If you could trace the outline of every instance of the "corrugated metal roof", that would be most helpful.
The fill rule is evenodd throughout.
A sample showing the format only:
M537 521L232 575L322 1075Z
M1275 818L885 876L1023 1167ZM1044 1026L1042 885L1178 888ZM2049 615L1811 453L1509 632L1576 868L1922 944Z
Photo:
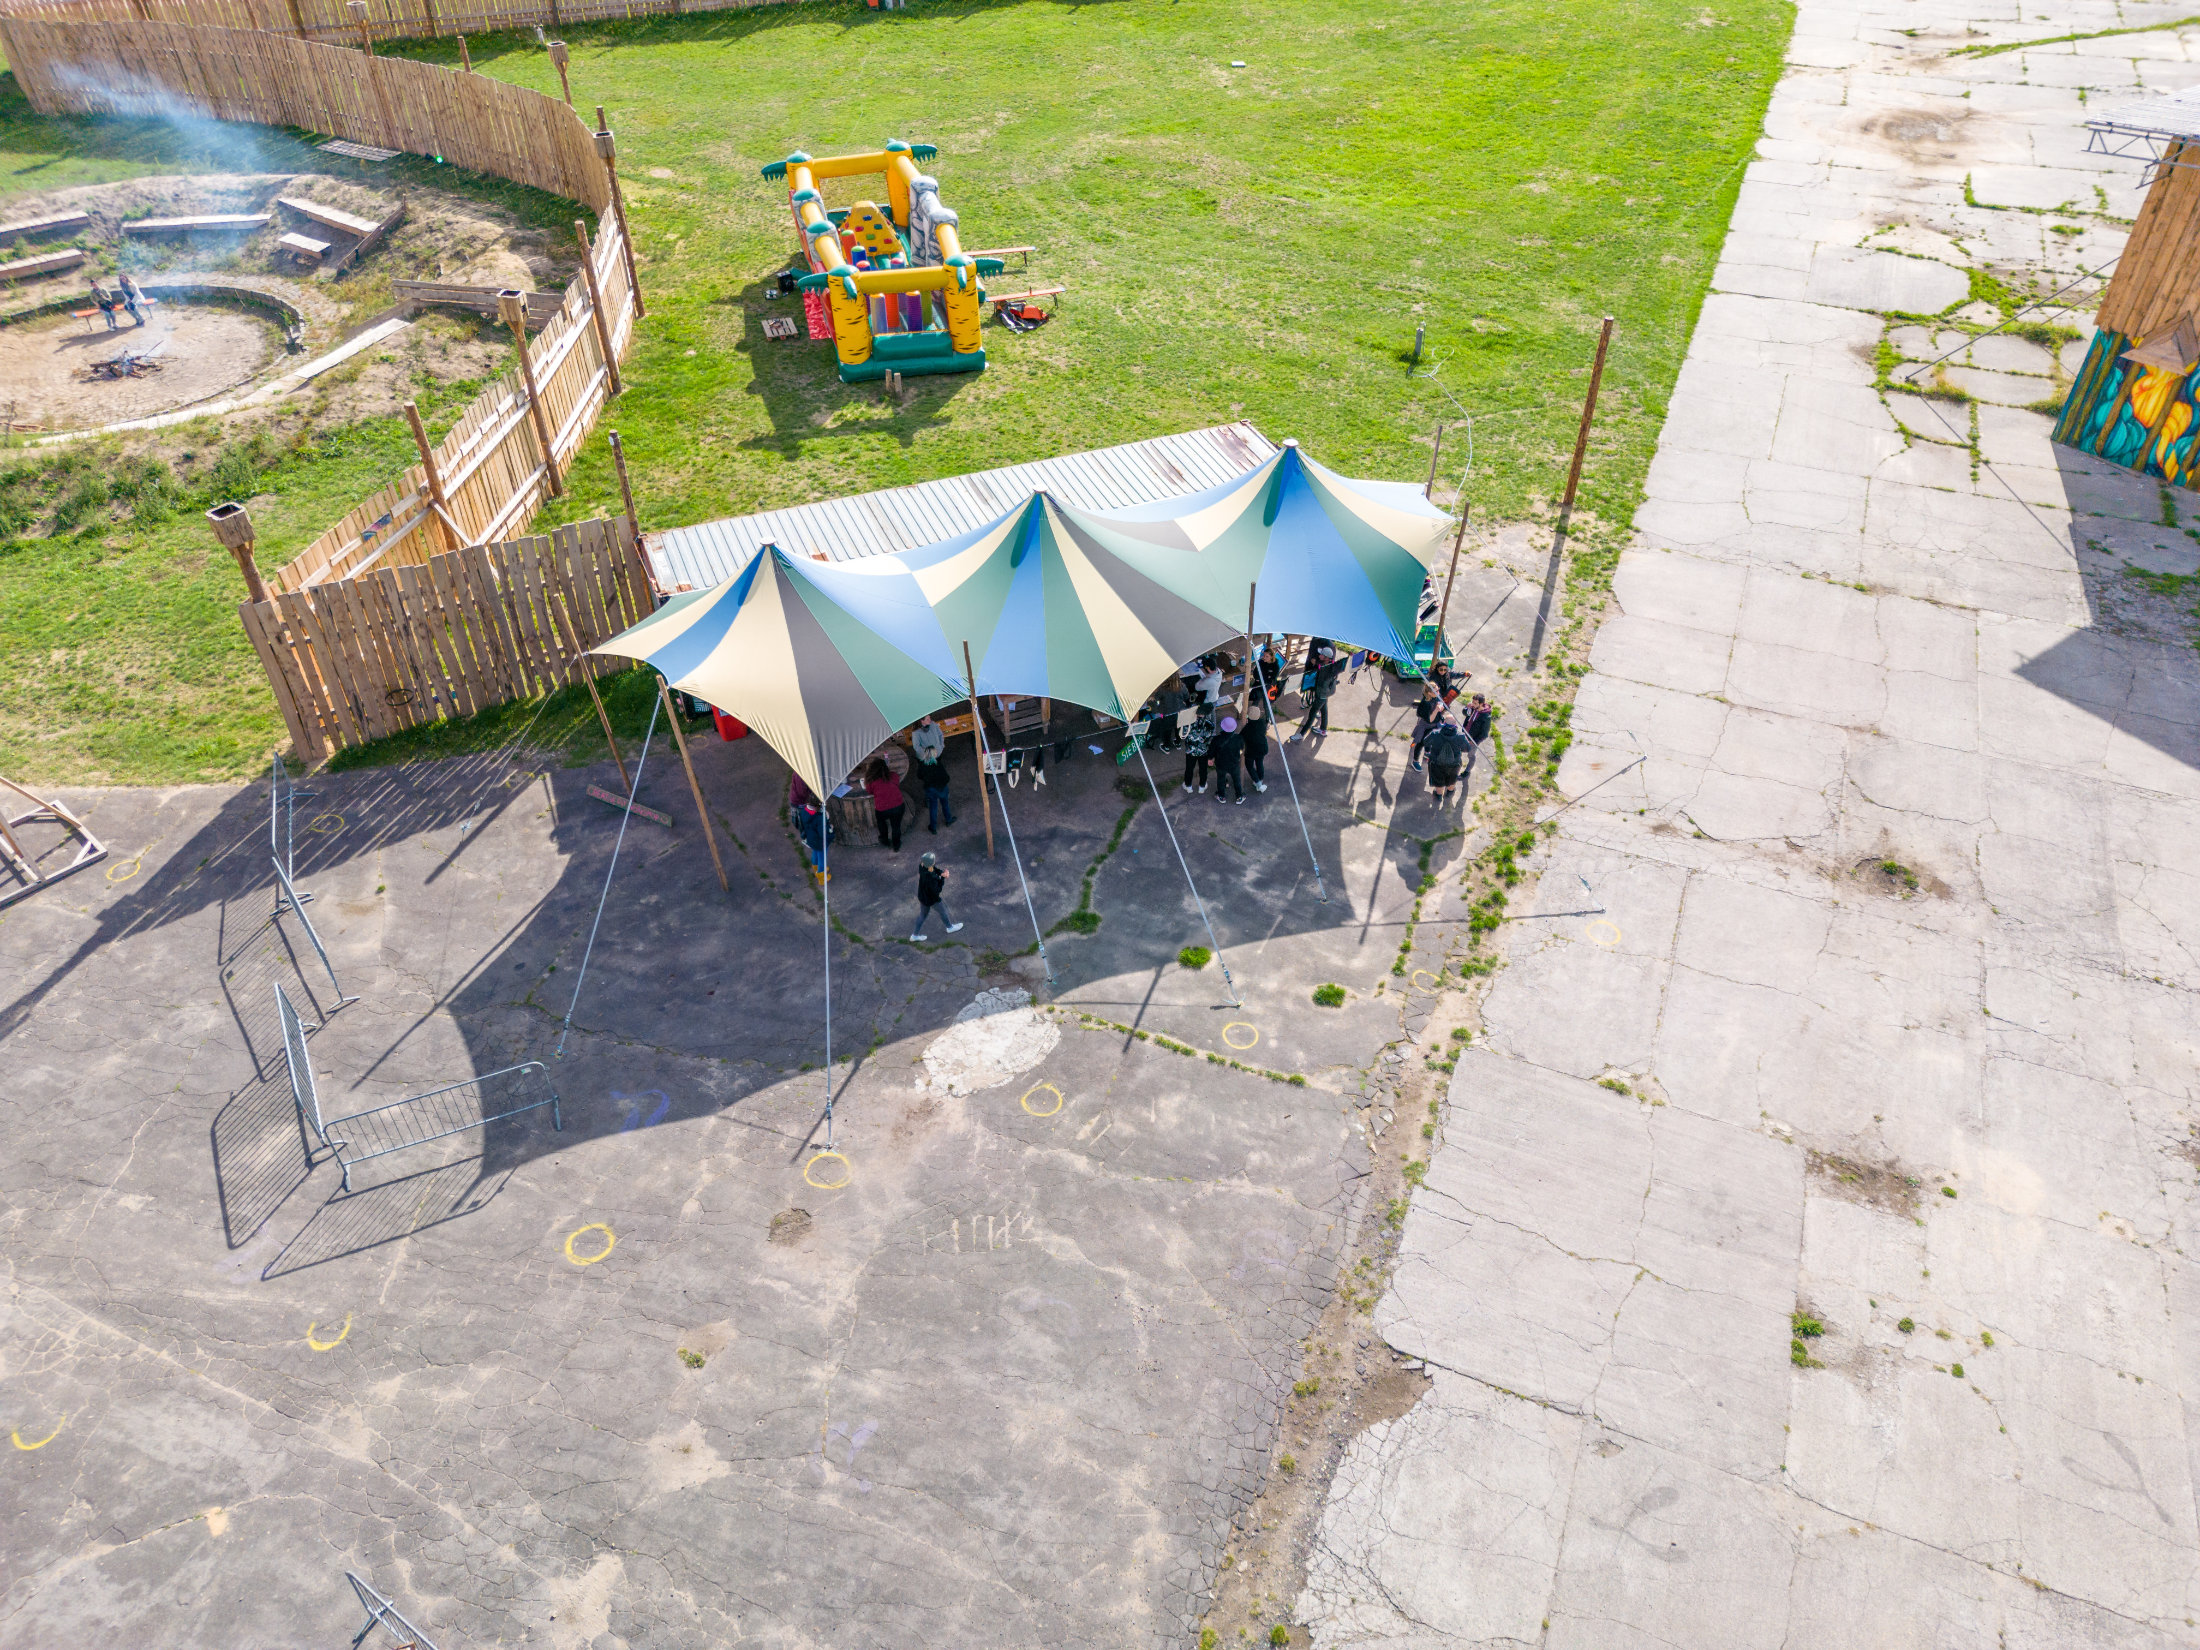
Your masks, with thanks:
M1197 492L1251 471L1278 451L1251 423L1238 422L1102 449L648 534L645 540L659 585L664 589L705 588L735 576L767 542L791 553L846 560L917 548L993 522L1036 491L1046 491L1068 506L1087 509L1117 509Z

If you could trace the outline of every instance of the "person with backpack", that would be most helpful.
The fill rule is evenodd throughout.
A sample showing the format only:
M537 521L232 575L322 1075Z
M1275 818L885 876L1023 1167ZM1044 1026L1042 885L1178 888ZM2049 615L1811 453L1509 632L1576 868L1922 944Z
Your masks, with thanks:
M1240 759L1244 749L1244 737L1239 719L1233 714L1225 713L1221 718L1218 730L1210 746L1209 754L1215 774L1217 804L1228 802L1230 793L1234 788L1236 804L1244 805L1245 793L1240 770Z
M1254 696L1241 729L1246 775L1252 779L1255 792L1265 792L1265 758L1268 752L1268 708L1261 696Z
M1196 791L1202 794L1207 790L1210 762L1209 752L1216 733L1216 725L1205 707L1200 707L1181 735L1185 753L1184 792L1193 795L1197 777Z
M1439 803L1448 801L1454 787L1458 785L1462 766L1471 743L1446 712L1431 729L1424 743L1428 776L1432 798Z
M934 911L939 911L947 935L959 932L964 925L953 920L944 903L944 889L952 872L939 865L937 855L928 851L920 856L917 891L920 907L920 919L910 937L911 943L923 943L925 936L924 931Z

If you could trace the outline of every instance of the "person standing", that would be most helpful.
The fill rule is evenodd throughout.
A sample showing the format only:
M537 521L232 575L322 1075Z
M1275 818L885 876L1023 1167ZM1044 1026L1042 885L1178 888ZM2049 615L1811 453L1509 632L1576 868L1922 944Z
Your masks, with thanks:
M866 772L866 787L872 802L879 843L897 853L901 848L901 830L905 809L905 799L897 777L883 758L874 758Z
M1272 638L1261 649L1258 666L1260 679L1267 700L1272 704L1274 698L1282 689L1285 671L1283 661Z
M1185 753L1184 790L1186 794L1194 794L1196 781L1196 791L1203 794L1207 787L1210 763L1209 752L1216 732L1215 724L1204 707L1200 707L1182 735Z
M1494 712L1483 694L1477 693L1471 699L1466 715L1465 732L1477 747L1486 742L1490 736Z
M919 758L915 767L915 775L923 789L927 807L927 834L937 834L938 826L943 822L952 826L954 819L950 799L950 775L943 762L936 757L929 759Z
M1244 805L1245 794L1239 763L1244 749L1244 737L1239 719L1233 714L1225 713L1221 718L1216 735L1210 746L1210 759L1214 768L1217 805L1228 801L1233 790L1237 805Z
M792 820L797 833L813 859L813 875L821 884L830 879L826 865L826 848L833 834L833 827L824 809L799 779L795 783L801 786L803 800L794 803L791 808Z
M1292 743L1302 740L1318 721L1323 735L1328 731L1329 702L1343 668L1342 663L1332 654L1317 669L1309 689L1306 714L1298 730L1292 736Z
M1214 655L1208 655L1202 662L1202 670L1196 682L1196 691L1199 699L1211 713L1219 703L1222 696L1223 672Z
M1256 792L1265 792L1265 760L1268 750L1268 706L1257 696L1249 706L1246 719L1241 730L1246 773L1251 779Z
M142 328L147 323L141 307L145 296L132 277L125 273L119 276L118 283L122 303L132 317L138 327Z
M1424 743L1444 707L1442 697L1431 683L1425 683L1415 707L1416 720L1414 725L1409 755L1409 769L1417 771L1421 768Z
M1440 804L1449 800L1453 789L1459 782L1461 765L1469 745L1464 733L1452 723L1449 713L1444 713L1432 728L1424 743L1432 798Z
M911 943L922 943L925 937L924 931L934 911L939 911L946 934L958 933L964 925L953 920L944 903L944 890L951 873L948 869L940 866L936 854L928 851L920 856L917 889L920 908L919 921L910 936Z
M944 755L944 734L931 715L921 718L911 736L911 750L918 763L939 763Z

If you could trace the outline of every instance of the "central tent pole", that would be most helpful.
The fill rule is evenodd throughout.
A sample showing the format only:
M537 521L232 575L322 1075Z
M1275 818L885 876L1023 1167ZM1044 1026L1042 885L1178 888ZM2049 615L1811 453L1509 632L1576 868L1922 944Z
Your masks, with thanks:
M1215 958L1221 967L1233 1006L1243 1007L1243 1003L1236 990L1221 947L1190 871L1157 784L1153 779L1142 742L1139 748L1140 761L1165 826L1208 934Z
M969 699L974 737L977 741L981 760L980 782L981 806L984 819L988 858L994 858L994 843L990 812L990 806L985 787L984 743L982 733L982 720L975 688L975 679L969 643L965 640L962 644L966 665L966 675L969 686Z
M1050 985L1056 982L1044 944L1044 937L1037 920L1035 908L1016 842L999 775L992 774L995 795L999 797L1004 825L1010 841L1012 854L1033 926L1036 945ZM975 729L981 761L981 800L987 775L986 749L982 728L981 723Z
M1431 671L1439 661L1445 643L1444 625L1448 612L1448 604L1456 578L1456 571L1469 515L1469 504L1461 498L1459 524L1450 561L1450 566L1437 622L1437 634L1432 652Z

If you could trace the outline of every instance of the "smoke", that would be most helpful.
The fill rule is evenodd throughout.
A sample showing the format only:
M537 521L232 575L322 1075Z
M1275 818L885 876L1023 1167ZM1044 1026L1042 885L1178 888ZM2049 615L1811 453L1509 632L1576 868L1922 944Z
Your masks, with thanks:
M114 66L51 62L46 67L54 85L81 109L155 123L168 134L157 158L174 163L185 163L213 171L248 173L275 169L251 129L211 117L159 82Z

